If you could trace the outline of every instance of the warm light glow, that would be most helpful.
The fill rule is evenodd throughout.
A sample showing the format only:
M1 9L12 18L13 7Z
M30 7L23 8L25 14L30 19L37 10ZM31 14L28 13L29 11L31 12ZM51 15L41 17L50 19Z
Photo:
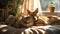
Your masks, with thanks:
M37 7L39 12L37 13L41 14L42 13L41 10L40 0L34 0L34 9L35 11Z
M45 16L38 16L38 20L39 19L43 20L47 25L49 23L47 21L50 19Z
M41 34L37 30L38 30L44 34L45 34L45 30L49 29L50 27L53 27L51 25L48 25L48 26L34 26L30 28L25 29L25 33L28 34L31 32L33 34L35 33L32 30L34 30L37 34ZM21 34L24 34L24 31ZM33 29L31 30L31 29ZM44 29L44 30L43 29Z
M39 10L38 15L40 14L41 16L42 11L41 13L41 9L40 0L24 0L23 6L22 9L22 13L25 13L27 9L31 11L32 12L36 10L38 7L38 12Z
M39 16L42 15L41 9L40 0L32 0L34 1L30 0L24 0L22 11L23 14L21 15L26 16L27 11L26 13L26 11L27 9L31 11L32 12L36 10L38 7L38 13L37 14L39 19L43 19L41 20L45 21L46 24L49 24L47 22L49 19L45 16ZM21 8L21 7L20 6L20 8Z
M1 28L7 27L7 25L0 25L0 29ZM9 29L2 29L2 32L5 32Z
M0 28L7 27L7 25L0 25Z
M44 34L45 34L45 31L41 29L37 29L39 30Z
M8 31L8 29L3 29L2 32L4 32Z
M21 15L25 16L29 16L25 14L27 13L27 11L26 13L27 9L31 11L32 12L36 10L38 7L38 13L37 14L38 18L43 20L43 22L44 20L46 24L48 24L47 21L49 20L46 16L42 16L41 5L40 4L40 0L24 0L23 7L22 8L22 12L23 14ZM21 7L20 6L20 8L21 8Z
M39 28L48 29L48 28L53 26L49 25L46 25L48 26L36 26L38 27L34 26L31 28Z

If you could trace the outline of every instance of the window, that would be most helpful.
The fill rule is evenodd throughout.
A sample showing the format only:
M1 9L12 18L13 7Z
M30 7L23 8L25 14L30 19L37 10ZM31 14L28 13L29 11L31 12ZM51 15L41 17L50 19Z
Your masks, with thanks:
M42 11L47 11L48 4L52 1L52 0L40 0L41 7ZM55 11L58 11L59 13L60 9L60 0L54 0L53 1L55 7Z

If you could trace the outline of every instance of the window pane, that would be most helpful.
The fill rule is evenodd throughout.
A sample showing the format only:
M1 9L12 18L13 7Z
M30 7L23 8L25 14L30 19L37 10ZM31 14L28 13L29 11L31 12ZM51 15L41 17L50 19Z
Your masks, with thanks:
M60 12L60 0L58 2L58 9Z
M41 7L42 11L46 11L49 4L51 3L51 0L40 0ZM55 11L60 11L60 1L58 0L53 0L52 2L53 2L55 7Z

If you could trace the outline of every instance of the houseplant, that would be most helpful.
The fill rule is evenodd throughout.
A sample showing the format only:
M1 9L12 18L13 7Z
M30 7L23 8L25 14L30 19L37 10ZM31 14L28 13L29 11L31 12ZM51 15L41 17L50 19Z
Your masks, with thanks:
M51 1L48 5L48 11L53 12L55 11L55 6L52 0Z

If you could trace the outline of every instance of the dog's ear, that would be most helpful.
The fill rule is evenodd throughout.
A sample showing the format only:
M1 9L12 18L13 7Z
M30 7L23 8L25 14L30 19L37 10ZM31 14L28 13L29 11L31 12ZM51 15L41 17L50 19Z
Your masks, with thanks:
M33 13L33 14L35 17L38 12L38 7Z
M27 10L29 16L32 16L32 12L29 10Z
M38 13L38 8L33 12L34 13Z
M31 14L31 11L27 9L28 14Z

